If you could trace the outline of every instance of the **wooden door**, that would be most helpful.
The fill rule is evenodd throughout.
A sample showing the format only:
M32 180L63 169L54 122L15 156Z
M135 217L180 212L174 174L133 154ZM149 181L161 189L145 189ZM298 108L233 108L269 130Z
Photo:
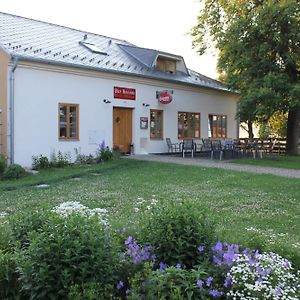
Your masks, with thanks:
M130 146L132 143L132 109L126 108L118 108L114 107L113 110L113 145L119 147L121 152L125 153L129 153L130 151Z

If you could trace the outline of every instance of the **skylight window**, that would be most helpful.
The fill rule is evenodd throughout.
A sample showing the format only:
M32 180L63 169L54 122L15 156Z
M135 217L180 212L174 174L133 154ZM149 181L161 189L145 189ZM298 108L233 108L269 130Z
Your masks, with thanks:
M103 51L98 47L94 44L86 42L81 42L83 41L79 42L79 44L85 47L92 52L95 53L103 55L108 55L107 53Z

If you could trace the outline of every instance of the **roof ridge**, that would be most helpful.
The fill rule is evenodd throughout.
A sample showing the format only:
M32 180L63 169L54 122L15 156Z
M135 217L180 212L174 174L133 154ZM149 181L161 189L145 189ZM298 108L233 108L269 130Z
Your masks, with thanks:
M96 35L97 36L115 40L116 41L124 42L129 44L128 46L134 45L131 43L125 40L120 39L103 35L102 34L94 33L89 31L85 31L78 29L70 27L63 25L57 24L50 22L40 20L22 16L0 11L0 14L8 15L14 17L20 18L36 22L50 25L62 28L68 29L74 31L83 33L88 34Z
M122 44L121 46L136 48L142 49L144 50L155 51L159 54L167 55L172 56L178 57L179 58L183 58L183 56L181 55L176 54L167 52L161 50L148 48L144 47L142 47L135 45L131 44L133 45L124 45Z

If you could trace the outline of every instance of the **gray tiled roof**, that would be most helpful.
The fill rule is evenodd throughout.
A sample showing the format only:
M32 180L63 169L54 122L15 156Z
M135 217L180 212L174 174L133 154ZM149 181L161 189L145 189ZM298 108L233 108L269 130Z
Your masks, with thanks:
M158 54L167 54L156 50L141 48L125 41L69 28L61 26L8 14L0 12L0 46L11 55L18 57L22 60L28 60L39 61L47 63L60 64L83 68L89 68L101 71L114 72L174 82L226 91L228 90L219 82L191 70L186 73L177 71L175 75L159 71L152 66ZM94 45L107 55L96 53L91 51L86 47L80 44L80 42L86 42Z

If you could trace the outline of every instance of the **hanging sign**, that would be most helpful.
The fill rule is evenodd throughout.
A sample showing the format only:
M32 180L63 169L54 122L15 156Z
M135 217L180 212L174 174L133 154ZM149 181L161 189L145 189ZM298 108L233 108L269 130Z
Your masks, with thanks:
M158 91L156 92L156 96L158 100L161 104L170 104L168 103L172 102L173 98L173 90L165 90L163 91Z
M131 88L119 87L114 87L114 98L121 99L132 100L136 100L136 89Z

